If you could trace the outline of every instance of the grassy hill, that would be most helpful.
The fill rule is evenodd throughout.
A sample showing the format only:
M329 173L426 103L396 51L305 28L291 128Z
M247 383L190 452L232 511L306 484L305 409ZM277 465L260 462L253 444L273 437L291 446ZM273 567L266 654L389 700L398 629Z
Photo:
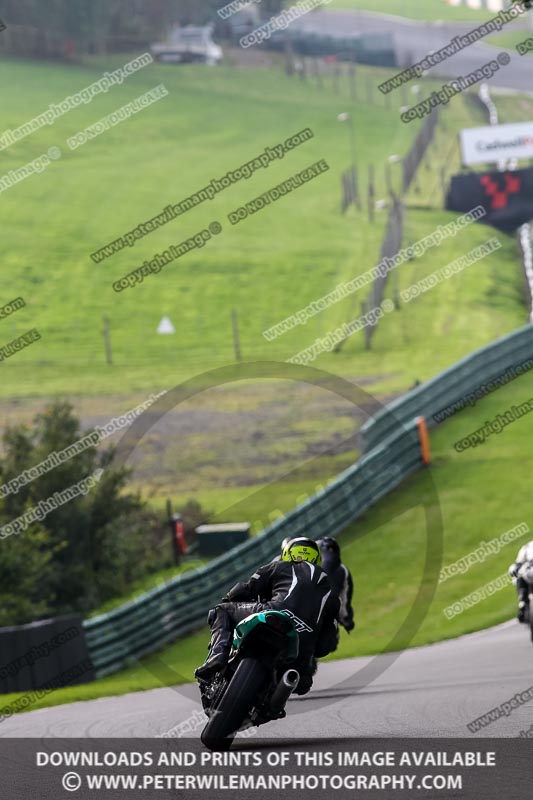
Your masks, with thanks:
M1 364L3 409L20 409L54 395L70 395L90 421L133 407L149 391L173 385L201 371L233 361L230 310L238 309L244 359L286 359L341 323L357 317L367 290L344 300L273 342L266 342L261 331L376 264L387 216L381 211L370 225L365 211L339 215L340 173L350 159L347 129L336 120L340 111L353 110L363 188L369 164L376 166L379 198L385 197L383 165L389 155L406 152L417 129L398 122L398 98L386 109L383 98L364 102L366 80L374 87L390 72L358 68L358 104L350 103L347 86L338 94L285 76L280 70L152 66L2 153L3 174L57 145L63 149L61 160L4 193L4 273L10 281L3 303L21 294L28 306L0 323L1 343L37 326L43 340ZM227 448L213 428L166 431L164 455L152 439L135 463L137 485L157 503L173 485L175 501L193 494L207 507L218 510L249 495L239 511L251 520L264 518L273 508L290 509L302 494L358 457L353 441L315 465L309 459L323 439L354 435L354 417L325 399L309 407L279 384L216 393L208 402L225 423ZM434 374L473 350L526 321L515 240L498 233L501 249L381 320L370 351L364 351L361 333L352 337L340 353L320 355L314 365L350 377L383 400ZM432 437L435 457L433 471L445 524L445 564L521 521L528 491L527 416L477 451L458 455L451 444L493 414L531 395L531 378L527 375L439 428ZM357 581L358 630L341 641L338 656L372 653L385 649L419 588L426 525L420 504L425 477L418 474L343 535L344 552ZM316 137L269 167L97 266L88 254L263 151L308 126ZM101 60L66 71L50 65L5 61L4 126L14 128L125 60ZM440 167L457 168L456 132L484 120L458 97L445 113L443 126L408 200L408 232L414 242L456 217L441 210ZM419 644L481 627L511 616L514 599L510 589L449 622L442 616L442 608L502 572L515 554L509 551L442 585L414 642ZM99 684L54 693L41 702L47 704L187 681L206 649L205 631ZM190 236L214 220L223 222L223 233L200 251L191 253L137 287L117 295L110 283L170 245ZM388 298L495 235L491 229L475 224L396 272L387 289ZM234 227L225 222L226 213L323 157L331 171ZM71 153L65 139L161 82L169 96ZM287 411L262 439L249 437L232 415L249 416L259 433L265 429L265 403L275 401ZM303 466L259 501L253 491L286 473L289 458ZM110 316L114 365L106 367L101 332L103 313ZM162 315L169 315L177 332L162 338L154 333Z
M123 83L1 152L5 171L16 168L55 145L62 148L62 159L2 193L5 221L3 272L10 280L5 302L21 294L28 306L0 324L2 344L36 326L43 339L3 363L0 396L103 395L168 386L201 371L233 361L231 307L239 313L242 355L246 359L286 359L359 311L360 297L347 299L270 344L261 331L377 263L386 215L382 211L370 225L365 211L340 216L340 173L349 161L348 128L337 121L338 113L351 108L346 85L340 94L286 77L282 71L149 65ZM352 339L339 356L324 354L316 365L344 374L374 375L380 371L397 374L399 386L410 382L414 367L422 378L465 353L463 314L454 295L455 317L436 362L419 352L406 370L406 352L411 356L415 321L407 322L412 312L393 315L381 325L372 355L364 352L360 336ZM103 72L124 63L126 58L67 69L14 61L5 61L4 126L12 128L100 77ZM387 109L375 86L386 72L359 69L357 103L354 108L361 183L365 191L368 164L376 167L377 197L385 197L384 163L389 154L405 154L417 129L398 121L399 97ZM247 181L237 184L98 265L89 258L90 253L161 211L170 202L177 202L289 136L309 126L316 136ZM193 251L140 285L117 295L110 284L168 246L196 233L215 219L223 222L223 233L201 250ZM331 170L235 227L228 224L226 214L321 158L327 160ZM64 143L68 137L162 82L170 95L71 153ZM521 322L516 303L502 303L497 311L479 306L480 322L469 345L480 344ZM469 229L449 247L415 263L422 271L467 249L486 234ZM446 141L462 124L472 124L471 112L458 97L447 114ZM413 235L424 235L454 215L412 212ZM464 279L469 288L461 291L460 304L477 303L477 272L488 273L483 264ZM110 317L113 367L106 366L101 324L104 313ZM438 196L438 167L449 151L437 148L429 179ZM494 273L508 274L514 250L509 240ZM441 326L448 313L439 302L439 315L425 335L441 340ZM163 315L169 315L177 331L173 336L157 336L156 328ZM362 100L367 80L374 88L375 106Z
M347 102L286 78L276 70L185 68L151 65L127 80L123 85L60 118L53 127L43 129L3 152L5 170L21 165L54 145L62 147L63 157L46 170L3 193L6 218L4 271L10 278L10 293L24 296L28 307L2 325L2 339L37 326L43 341L3 365L2 395L64 392L99 393L169 384L202 370L233 360L230 307L238 309L244 358L272 357L260 332L290 311L305 279L305 295L318 296L365 251L377 252L384 222L358 231L353 220L339 216L339 173L348 162L347 130L336 121ZM100 265L94 264L88 254L162 210L168 203L180 200L306 127L312 127L316 137L247 181L236 184L216 198L148 236ZM15 127L56 101L96 80L111 65L108 61L70 70L11 61L6 63L5 127ZM117 295L110 284L163 249L196 233L214 220L223 222L224 233L202 250L191 253L139 287ZM381 162L389 149L405 151L414 133L402 125L391 138L394 112L362 106L359 136L365 161ZM227 213L323 157L332 171L233 229L224 217ZM160 83L168 88L169 96L71 153L65 145L66 138ZM103 313L110 316L114 366L106 369L101 329ZM155 331L162 316L169 315L176 328L175 336L158 336Z
M524 29L519 31L514 31L498 34L487 39L487 43L492 44L496 46L510 49L516 52L516 46L523 43L529 37L528 31L524 25ZM533 52L529 51L526 55L531 56Z
M482 21L492 16L491 12L469 8L465 6L451 6L444 0L377 0L373 2L369 0L333 0L330 7L345 10L361 10L394 15L419 20L426 20L431 21L435 20L458 21Z

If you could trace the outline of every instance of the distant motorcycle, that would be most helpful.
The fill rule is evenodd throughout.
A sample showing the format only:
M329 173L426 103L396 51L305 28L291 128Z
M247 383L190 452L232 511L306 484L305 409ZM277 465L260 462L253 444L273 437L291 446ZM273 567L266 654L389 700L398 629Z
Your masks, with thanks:
M208 681L198 680L204 710L209 719L201 735L201 742L211 750L229 750L237 732L253 726L258 726L286 716L285 705L291 694L297 686L300 678L298 671L292 667L298 656L299 638L294 622L285 612L269 610L252 614L236 625L233 643L227 666Z
M533 561L528 561L523 564L518 571L517 576L518 578L522 578L528 585L529 590L528 599L528 603L525 609L524 620L525 623L529 624L531 635L531 640L533 643Z

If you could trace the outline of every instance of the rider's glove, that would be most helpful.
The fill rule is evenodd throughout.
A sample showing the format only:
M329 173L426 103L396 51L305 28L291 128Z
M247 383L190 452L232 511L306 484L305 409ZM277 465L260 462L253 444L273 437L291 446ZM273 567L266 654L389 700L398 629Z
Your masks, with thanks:
M353 620L343 625L347 633L348 633L353 630L355 626L355 622Z

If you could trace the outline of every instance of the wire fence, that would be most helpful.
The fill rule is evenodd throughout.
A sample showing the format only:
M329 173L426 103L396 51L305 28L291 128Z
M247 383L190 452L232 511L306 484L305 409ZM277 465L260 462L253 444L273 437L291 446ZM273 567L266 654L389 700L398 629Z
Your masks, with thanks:
M76 56L76 47L74 41L58 34L54 31L28 26L9 24L2 32L0 39L0 55L11 55L42 59L74 60Z
M441 118L438 109L434 109L424 122L405 158L401 160L402 164L402 177L399 196L394 192L389 172L386 170L389 198L389 211L386 230L378 263L382 263L384 259L395 259L402 247L406 215L404 196L410 187L433 139ZM381 275L376 272L369 295L361 304L361 311L363 315L372 310L381 307L389 274ZM369 221L373 222L376 207L374 169L373 165L369 165L368 175L367 200ZM364 349L369 349L380 318L376 317L364 328ZM342 201L343 212L348 208L350 196L345 188ZM394 291L394 305L399 309L399 293ZM336 345L335 351L339 353L347 337ZM343 189L345 186L347 172L343 173ZM353 306L349 316L354 314Z
M304 56L295 54L290 48L285 51L285 71L287 75L298 78L304 83L314 84L316 88L335 95L343 95L354 101L362 102L387 109L410 105L410 92L407 86L402 86L394 93L384 94L379 91L375 72L359 69L360 63L356 60L348 62L340 60L337 54L320 57Z
M411 185L421 162L428 148L432 141L438 124L440 119L440 113L437 107L427 116L408 153L403 160L402 193L406 193Z
M356 166L353 166L341 174L342 192L341 211L344 215L348 209L352 204L360 209L361 207L361 202L359 192L358 174Z
M91 55L107 53L122 53L144 52L149 48L150 40L148 36L141 37L137 35L123 35L103 36L93 40L80 41L58 33L52 29L11 23L2 29L0 40L0 55L11 55L28 58L45 59L79 62L83 55Z
M404 207L402 201L397 196L393 194L387 225L385 237L382 244L379 262L380 264L386 259L393 259L399 252L402 246L404 227ZM369 296L365 304L364 312L380 307L384 298L385 289L389 273L382 275L376 273ZM364 330L365 349L370 349L373 336L380 318L375 318ZM398 307L398 298L394 298Z

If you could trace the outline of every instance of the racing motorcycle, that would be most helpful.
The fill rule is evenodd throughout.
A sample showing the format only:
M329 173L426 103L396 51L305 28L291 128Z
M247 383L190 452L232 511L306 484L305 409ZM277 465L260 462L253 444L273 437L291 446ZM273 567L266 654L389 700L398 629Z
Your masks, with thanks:
M528 601L525 611L524 622L529 624L531 636L531 640L533 643L533 561L528 561L523 564L518 571L517 577L522 578L528 585L529 590Z
M289 615L281 611L268 610L250 615L236 625L228 664L207 681L198 679L202 702L208 721L201 735L201 742L211 750L229 750L237 732L286 717L285 704L298 684L301 675L292 666L298 657L299 639L295 624Z

